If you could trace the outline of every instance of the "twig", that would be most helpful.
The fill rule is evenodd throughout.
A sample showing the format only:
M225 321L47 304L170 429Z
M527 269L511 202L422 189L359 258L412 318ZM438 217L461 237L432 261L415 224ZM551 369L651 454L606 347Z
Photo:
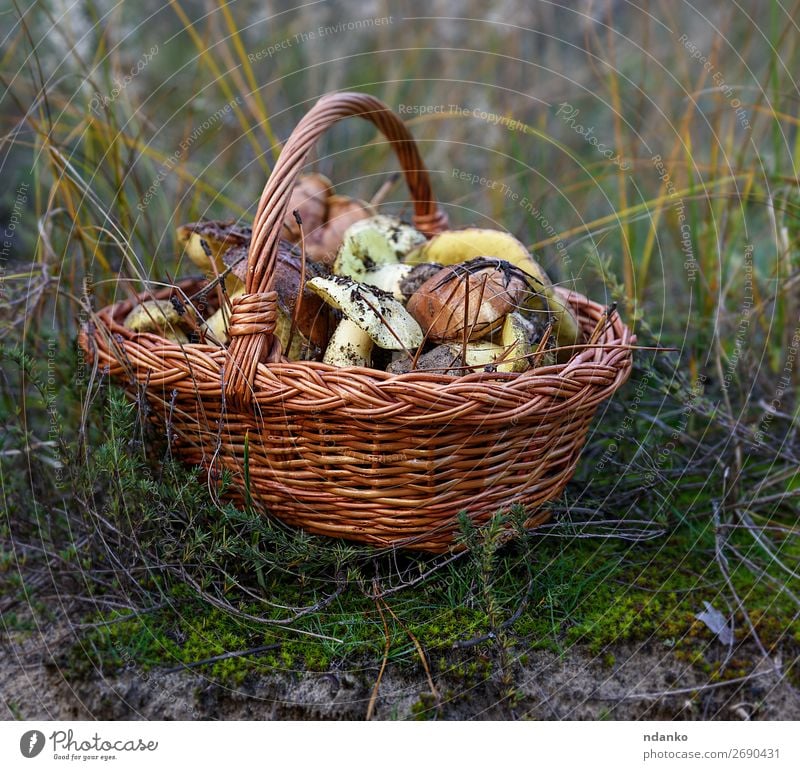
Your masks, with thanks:
M230 652L214 656L201 660L183 664L160 672L163 675L171 674L228 659L244 657L280 648L283 643L271 643L273 644L263 645L245 650Z
M744 676L709 684L663 691L661 692L650 692L617 696L589 696L594 700L612 701L635 700L643 699L646 700L657 700L664 697L697 693L732 685L746 682L761 677L777 675L775 671L763 671Z
M727 586L746 622L751 635L762 655L764 660L771 660L753 624L749 613L734 586L729 574L727 558L724 553L724 546L720 532L720 521L719 506L717 501L712 501L713 511L713 520L715 527L715 556L718 566ZM774 672L782 679L782 673L776 664L774 664Z
M217 608L232 614L238 617L247 619L265 625L273 625L285 627L298 634L328 641L333 641L340 644L344 641L338 638L297 628L292 628L291 624L301 617L312 612L316 611L330 602L343 590L343 586L339 587L333 595L312 606L306 608L289 618L279 619L269 619L238 610L229 603L221 600L214 596L205 592L193 578L183 571L181 576L197 593L203 599Z
M373 596L374 599L381 598L388 596L414 586L426 580L438 571L449 564L465 556L469 551L460 551L441 562L432 568L412 580L391 588L385 590L381 590L380 594Z
M306 273L306 260L305 237L302 219L298 210L294 210L292 213L300 231L300 247L301 251L300 268L300 275L295 304L293 309L289 333L285 351L282 352L288 356L293 340L297 325L305 289Z
M598 321L588 340L588 344L594 344L606 329L613 315L617 308L617 303L615 302L608 306L603 314Z
M94 629L104 627L123 622L136 619L144 615L161 609L168 606L174 606L174 601L168 600L142 609L133 611L129 614L93 623L88 623L72 624L72 629Z
M370 206L376 207L383 201L391 190L397 183L401 176L401 172L394 172L378 189L369 201Z

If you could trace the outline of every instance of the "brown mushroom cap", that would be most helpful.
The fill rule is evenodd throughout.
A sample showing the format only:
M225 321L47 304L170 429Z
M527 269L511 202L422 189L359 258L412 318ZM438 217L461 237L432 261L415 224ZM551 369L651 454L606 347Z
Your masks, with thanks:
M450 346L442 344L419 356L413 371L432 371L436 373L459 376L464 373L463 369L450 368L460 363L460 356L452 350ZM391 374L405 374L412 371L412 358L403 353L398 355L387 367L386 371Z
M279 243L272 287L277 293L279 306L284 315L292 319L297 300L302 272L302 260L298 249L282 239ZM298 331L320 349L324 349L327 344L332 326L330 309L324 301L306 285L303 290L301 304L297 322ZM232 273L244 284L247 271L247 247L236 247L227 251L222 257L227 267L232 267ZM307 260L305 268L305 282L315 277L327 275L326 267Z
M411 296L418 291L421 286L429 279L435 275L441 270L443 266L439 264L429 263L422 263L413 266L406 276L401 280L399 288L401 293L406 300Z
M291 195L287 215L284 221L284 225L289 239L294 242L299 241L301 236L300 227L294 217L295 210L299 213L304 231L307 236L322 226L326 220L328 208L328 199L332 193L332 183L327 177L318 173L300 175Z
M226 268L231 268L231 274L244 283L247 269L247 259L249 244L239 245L229 249L222 256L223 262Z
M484 266L485 260L478 261L472 260L463 264L444 267L427 280L409 299L407 307L409 312L417 321L432 341L462 340L465 334L469 340L478 340L488 335L503 322L505 315L522 305L530 291L524 279L506 269L507 263L500 260L489 266Z

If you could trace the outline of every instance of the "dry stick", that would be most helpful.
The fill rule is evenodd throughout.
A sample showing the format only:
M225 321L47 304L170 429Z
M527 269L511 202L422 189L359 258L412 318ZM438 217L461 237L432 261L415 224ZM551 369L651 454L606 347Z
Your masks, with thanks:
M765 540L756 527L746 508L735 506L732 508L739 513L738 517L743 523L748 532L759 545L767 554L772 562L791 577L796 579L800 579L800 575L783 562L780 558L774 551L769 541ZM788 496L793 493L787 493ZM773 497L781 497L779 496L770 496Z
M732 679L714 683L657 692L634 693L620 696L589 696L593 700L612 701L635 700L643 699L648 700L657 700L665 697L698 693L731 685L743 683L758 678L777 675L775 671L763 671Z
M169 300L173 305L178 313L191 329L191 333L196 334L201 338L201 328L197 321L197 315L196 311L190 302L185 302L179 295L186 296L184 291L180 287L177 282L171 275L169 271L165 271L168 282L171 284L175 292ZM187 303L195 313L188 313L186 309ZM183 342L179 345L183 348Z
M71 629L95 629L105 627L119 623L137 619L143 615L168 607L172 608L176 603L168 599L145 608L135 610L128 614L123 616L119 616L106 620L90 623L71 624Z
M800 530L794 528L778 525L763 525L758 528L762 531L768 531L777 532L795 537L800 535ZM721 523L721 529L733 529L748 528L746 525L730 523ZM770 498L761 498L750 502L750 505L763 502L771 502ZM748 510L743 506L736 506L735 510ZM796 469L793 469L793 473L797 473ZM783 497L782 494L777 497Z
M196 581L183 569L179 569L178 574L184 580L196 591L199 596L215 606L239 617L251 620L266 625L273 625L291 628L292 623L304 616L317 611L327 606L341 594L345 586L345 581L341 583L333 593L313 605L298 610L292 617L283 619L269 619L238 610L229 603L218 598L202 589ZM336 642L342 643L341 639L300 629L292 628L297 633ZM223 573L227 578L227 573Z
M748 612L732 583L728 569L727 558L724 554L724 547L721 541L720 532L720 523L719 506L717 501L712 501L713 511L713 520L715 527L715 558L723 578L746 622L752 637L762 655L764 660L769 660L773 663L774 671L781 679L783 675L777 663L771 660L759 637ZM723 479L723 494L725 494L728 469L727 467Z
M455 282L453 288L442 305L440 309L434 317L424 335L423 339L414 356L411 363L411 370L415 371L418 360L427 341L431 330L442 314L449 306L449 304L455 293L458 288L458 282ZM430 371L436 371L434 369Z
M462 342L461 363L464 368L466 368L466 349L467 341L472 331L471 329L468 335L467 330L467 325L469 322L469 298L470 290L468 276L465 282L464 301L464 315L465 323L462 329Z
M403 351L407 357L411 358L411 353L388 322L380 309L371 303L367 297L362 294L360 297L369 308L378 316L382 323L389 331L401 346Z
M554 325L553 317L551 317L539 342L536 351L534 351L531 362L532 368L537 368L546 350L546 346L551 336Z
M664 352L676 352L678 348L651 346L643 346L628 344L606 343L597 343L595 344L581 344L560 346L552 349L552 351L570 349L578 350L589 349L609 349L628 350L651 351L663 353ZM419 371L431 372L444 371L454 368L467 369L471 369L476 367L471 367L451 365L447 367L427 367ZM525 359L528 356L517 356L519 357L503 359L507 362Z
M52 580L55 572L58 568L58 563L65 560L57 554L52 554L43 548L36 548L48 557L47 562L43 566L47 568L47 572L40 577L32 580L25 581L22 593L18 592L10 597L5 603L0 604L0 613L5 613L23 601L30 603L30 595L34 592L41 588L47 583L48 579ZM89 541L88 536L84 536L74 543L76 552L84 547ZM12 538L11 542L13 547L20 547L16 540Z
M498 627L498 630L506 630L518 620L528 603L532 594L533 588L533 581L532 577L529 581L525 594L515 612ZM473 647L496 638L495 632L488 632L490 633L462 641L456 641L453 645L453 649L465 649Z
M385 638L385 644L383 657L379 673L372 691L366 714L366 721L371 721L374 710L381 681L388 662L388 657L391 645L391 640L387 623L379 602L376 598L376 607L383 623ZM376 593L377 584L373 581L373 593Z
M219 572L226 581L254 599L271 607L283 610L289 610L298 614L291 620L296 620L303 616L323 609L329 605L342 594L347 584L345 579L341 574L337 575L337 585L335 590L330 594L313 605L302 607L292 607L278 604L268 601L238 581L226 571L220 568Z
M771 583L780 591L786 593L800 608L800 598L791 591L786 584L776 578L769 573L762 567L754 562L743 554L734 546L728 544L729 550L752 572L757 576L767 582Z
M614 302L610 305L609 305L604 313L598 321L596 326L589 338L589 344L595 343L603 332L607 329L613 315L617 308L617 302Z
M369 204L374 207L380 205L398 181L402 175L401 172L393 172L388 180L383 183L369 201Z
M742 472L743 464L742 446L736 433L733 433L730 438L734 449L735 473L732 486L733 486L734 501ZM715 364L719 378L719 382L724 383L725 377L722 366L721 353L721 344L719 335L715 335ZM724 402L728 416L732 417L734 413L727 387L722 388ZM725 508L729 505L727 500L723 498Z
M299 211L295 209L292 213L300 231L301 263L301 270L297 296L295 301L287 344L284 354L288 356L291 346L296 328L305 288L306 266L306 256L304 236L304 230L301 217Z
M459 287L462 276L456 276L458 280L455 280L453 288L430 324L417 351L412 360L411 367L412 371L416 370L417 362L427 340L430 332L444 311L448 309L451 300ZM467 340L471 336L477 321L477 315L467 333L466 323L462 330L462 347L461 366L455 366L455 360L447 367L433 367L427 368L422 371L448 371L454 368L463 370L473 368L466 365L466 348ZM465 294L465 319L469 319L469 287L467 284ZM482 302L488 276L485 276L482 283L479 301L479 307ZM440 285L444 285L449 279L445 279Z
M216 284L218 297L219 307L226 307L230 313L231 306L224 283L220 281L220 275L217 268L216 259L207 241L201 238L200 245L209 261L214 277ZM225 330L227 333L227 321L223 313Z
M221 282L232 272L234 267L247 258L246 256L242 256L226 268L222 273L218 273L216 277L207 283L200 289L191 295L187 296L187 301L191 302L197 298L203 298L213 289L217 288Z
M478 318L485 294L485 290L488 279L488 274L484 274L480 289L475 317L470 326L469 330L464 339L462 353L463 363L466 368L466 346L473 333L478 321ZM468 302L465 307L465 320L470 321ZM469 295L470 291L469 283L467 282L465 294L465 298Z
M378 595L372 598L382 598L407 589L423 582L442 568L455 561L462 558L467 555L468 551L461 551L449 557L429 570L423 573L414 579L398 586L383 590Z
M282 643L274 643L263 645L245 650L225 653L201 660L182 664L172 668L160 671L160 674L165 675L175 673L228 659L244 657L276 649L282 647Z

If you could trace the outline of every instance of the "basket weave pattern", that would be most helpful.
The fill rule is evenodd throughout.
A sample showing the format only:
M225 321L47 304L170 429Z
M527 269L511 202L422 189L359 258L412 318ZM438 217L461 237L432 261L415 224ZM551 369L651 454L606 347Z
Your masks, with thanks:
M446 228L446 218L433 201L426 170L405 127L381 102L358 93L324 96L299 124L284 148L262 196L254 223L245 294L233 303L229 349L203 344L177 345L156 335L132 333L122 322L135 303L131 299L103 308L81 333L80 344L101 368L136 394L145 391L153 420L168 426L174 452L187 463L231 471L241 490L247 442L249 500L287 523L315 533L373 544L439 552L452 548L458 513L466 510L478 525L516 502L530 510L529 526L546 519L542 504L560 494L574 470L596 408L629 377L632 334L614 313L594 344L579 350L566 364L539 367L519 374L480 372L457 377L431 372L392 375L374 369L333 367L317 362L287 362L272 339L277 295L271 290L271 273L291 191L312 143L330 124L348 115L361 115L377 125L395 148L415 204L415 225L430 235ZM605 317L605 308L578 294L561 291L588 336ZM140 300L194 294L204 282L191 279L174 288L141 294Z

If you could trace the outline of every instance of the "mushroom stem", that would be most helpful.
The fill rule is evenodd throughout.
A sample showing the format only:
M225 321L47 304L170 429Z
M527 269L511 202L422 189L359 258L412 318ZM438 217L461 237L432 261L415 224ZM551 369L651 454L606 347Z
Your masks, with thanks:
M369 367L373 345L372 338L355 323L347 318L344 318L335 329L324 355L323 362L329 365L341 367L351 366L362 367Z
M366 285L376 287L385 292L390 293L399 301L403 302L406 298L401 287L404 280L407 278L414 268L412 266L401 263L393 263L384 265L364 273L360 281Z

